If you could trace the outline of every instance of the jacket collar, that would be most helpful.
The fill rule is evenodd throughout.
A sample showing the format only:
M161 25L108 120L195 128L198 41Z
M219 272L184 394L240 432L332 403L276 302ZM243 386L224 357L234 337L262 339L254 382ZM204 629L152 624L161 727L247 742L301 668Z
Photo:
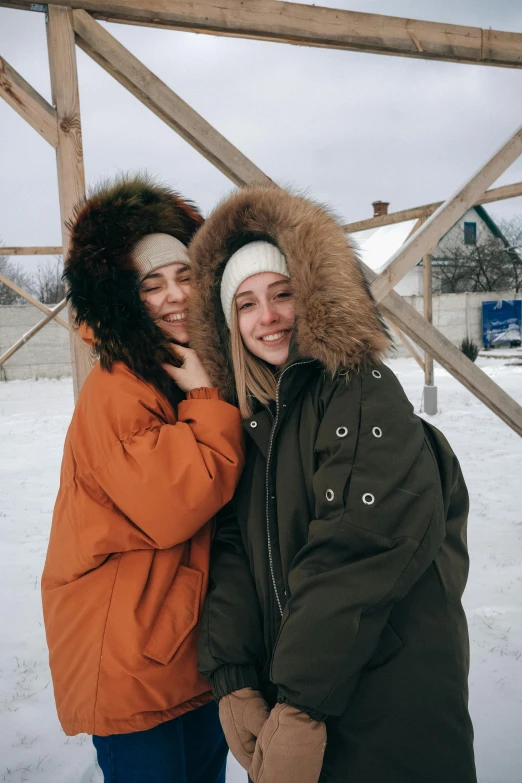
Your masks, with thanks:
M277 402L270 408L260 405L257 411L249 418L244 421L244 429L256 444L266 459L271 435L275 440L299 393L305 388L307 381L321 366L316 360L305 357L301 357L296 349L285 365L281 372Z

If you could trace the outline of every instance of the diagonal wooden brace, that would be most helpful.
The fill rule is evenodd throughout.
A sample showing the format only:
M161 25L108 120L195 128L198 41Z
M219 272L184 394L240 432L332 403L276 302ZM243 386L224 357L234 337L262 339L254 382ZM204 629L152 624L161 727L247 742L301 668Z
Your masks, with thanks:
M46 314L49 315L54 312L54 311L42 303L18 285L0 273L0 282L4 284L13 290L20 296L26 299L32 305ZM57 316L53 316L60 325L68 329L70 328L68 323L56 315Z
M484 193L487 188L522 154L522 126L508 140L479 171L468 180L462 187L431 215L418 231L406 241L390 260L385 269L376 277L371 286L374 297L378 303L393 289L410 268L417 264L422 257L432 252L440 239L466 212Z
M4 354L0 356L0 367L36 334L53 319L57 318L57 313L66 307L67 303L66 299L64 299L50 311L48 315L36 324L27 332L12 346Z
M394 324L442 366L516 432L522 436L522 407L472 362L468 358L398 294L392 290L384 297L379 306L384 316ZM362 264L366 277L370 283L377 276L370 268Z
M133 55L85 11L77 10L73 15L77 43L81 48L146 106L236 184L240 186L250 183L268 181L266 175Z
M35 90L8 64L6 60L0 57L0 96L47 141L56 148L58 142L57 119L56 112L52 106Z

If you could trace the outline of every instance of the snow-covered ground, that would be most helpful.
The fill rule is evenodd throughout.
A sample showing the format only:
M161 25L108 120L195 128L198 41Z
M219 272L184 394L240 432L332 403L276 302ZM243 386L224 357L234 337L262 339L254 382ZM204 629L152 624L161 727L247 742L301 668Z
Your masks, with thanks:
M96 769L90 737L67 738L60 729L54 709L41 612L39 582L58 482L62 447L73 405L71 380L0 383L0 636L0 781L23 783L98 783L102 777ZM431 420L445 433L461 461L471 496L469 539L472 564L465 604L469 619L472 655L470 702L475 728L477 761L480 783L520 783L522 776L522 744L520 740L522 702L522 440L442 369L436 368L440 413ZM477 362L506 391L522 403L522 362L480 357ZM390 362L417 411L420 405L423 380L419 369L412 359L398 359ZM231 762L228 783L244 783L247 777Z

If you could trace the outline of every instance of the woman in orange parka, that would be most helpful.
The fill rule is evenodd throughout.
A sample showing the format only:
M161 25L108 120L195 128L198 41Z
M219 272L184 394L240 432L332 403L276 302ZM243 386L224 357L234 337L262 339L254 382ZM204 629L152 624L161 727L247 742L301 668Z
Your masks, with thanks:
M196 669L198 623L206 592L213 516L231 499L242 467L242 428L238 410L220 399L188 343L185 306L190 293L190 269L186 246L203 220L196 207L173 192L141 175L103 184L75 213L65 274L78 324L90 328L100 360L83 385L66 439L60 481L42 583L44 617L57 710L65 734L85 732L92 735L105 780L114 783L223 783L227 751L209 686Z

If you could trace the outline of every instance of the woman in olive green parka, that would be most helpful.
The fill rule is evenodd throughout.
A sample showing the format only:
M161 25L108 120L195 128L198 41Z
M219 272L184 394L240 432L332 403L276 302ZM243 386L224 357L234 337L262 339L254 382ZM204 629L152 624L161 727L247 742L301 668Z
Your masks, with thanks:
M466 619L460 602L469 570L466 542L468 494L457 460L442 433L416 416L394 373L381 361L389 347L388 334L364 278L354 250L336 220L322 207L271 185L248 186L221 204L197 234L190 249L194 283L191 342L225 399L240 401L248 440L246 466L229 515L223 515L216 534L211 565L211 585L201 632L199 669L211 680L230 747L256 783L318 780L329 783L472 783L476 780L467 686L469 656ZM275 379L270 393L245 396L234 340L239 318L254 318L255 307L264 311L243 350L260 339L256 362ZM255 241L262 256L270 245L283 260L255 266ZM242 252L253 275L245 283L238 260ZM272 274L273 293L259 293L263 276Z

